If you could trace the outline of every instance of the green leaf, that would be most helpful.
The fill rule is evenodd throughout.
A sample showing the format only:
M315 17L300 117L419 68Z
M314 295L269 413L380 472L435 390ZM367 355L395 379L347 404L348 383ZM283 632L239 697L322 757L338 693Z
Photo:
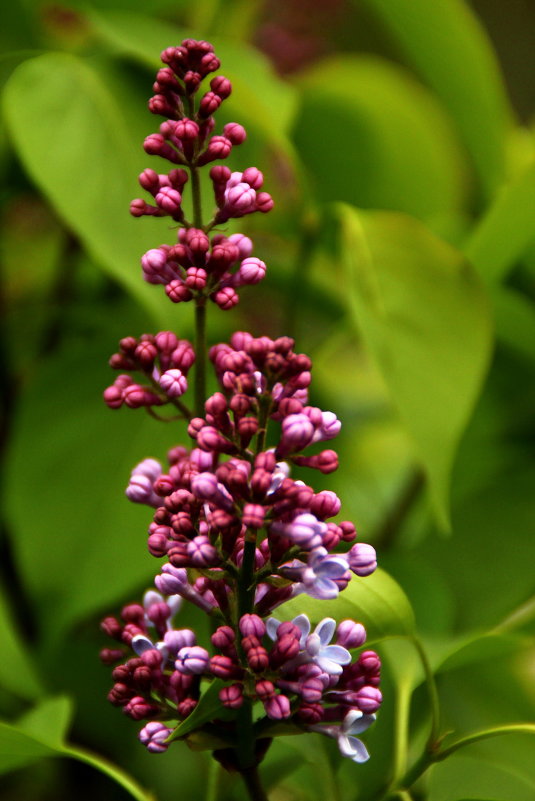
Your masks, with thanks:
M488 303L477 275L459 252L435 236L422 223L403 215L383 212L367 213L341 204L336 207L340 222L341 257L348 279L348 298L355 321L380 369L401 417L413 439L418 457L428 476L431 496L438 520L445 529L449 524L449 490L451 469L460 438L471 414L487 369L491 346L491 324Z
M489 197L503 178L505 158L505 138L512 114L496 57L488 38L478 20L463 0L442 0L436 3L425 0L364 0L391 33L409 61L440 98L454 120L474 163L483 193Z
M238 121L245 120L255 128L263 131L286 149L288 145L285 135L295 111L295 91L287 84L277 78L265 57L251 47L239 42L211 37L211 41L220 60L222 73L231 80L233 87L232 95L225 102L225 108L238 115ZM97 34L118 52L133 57L150 68L157 69L161 66L159 55L162 50L171 45L176 45L191 34L168 23L136 13L110 10L89 13L89 18Z
M307 614L312 623L316 623L326 617L333 617L338 620L351 618L364 624L367 632L367 642L398 636L410 636L414 630L414 616L409 601L400 586L384 570L378 569L372 575L365 578L354 577L346 589L334 600L318 600L304 594L299 595L278 608L275 617L289 620L302 613Z
M40 705L33 708L18 720L18 727L29 735L43 739L50 746L60 747L64 744L74 711L71 699L65 696L44 699Z
M137 801L154 801L153 797L145 791L126 773L106 760L85 750L64 744L64 735L68 726L71 714L71 704L68 698L61 697L45 700L42 704L29 712L16 725L0 722L0 773L4 773L24 767L43 757L69 757L88 764L106 775L122 787Z
M44 692L40 681L22 638L19 634L6 600L0 587L0 641L2 645L2 657L0 661L0 685L22 698L30 700L35 698Z
M225 686L225 682L219 679L214 679L202 695L197 705L189 716L176 727L168 739L169 742L178 739L183 738L191 732L199 728L205 723L211 721L216 717L221 718L227 710L223 709L219 695L219 691Z
M66 53L49 53L24 62L16 69L6 85L4 93L4 111L14 146L27 171L63 220L76 234L95 260L149 310L155 319L164 324L170 315L168 299L140 279L139 258L163 235L153 219L133 220L128 211L130 200L140 192L135 179L147 163L141 142L135 140L122 112L120 99L114 97L98 74L87 62Z
M492 204L476 226L464 249L466 256L477 269L484 280L490 284L497 283L505 279L510 270L535 239L535 222L533 211L535 204L535 163L531 163L527 169L500 190Z
M300 110L295 122L293 134L298 151L309 169L311 183L322 201L343 201L365 208L386 208L410 213L439 228L451 226L452 221L462 210L465 203L465 179L461 151L449 119L430 93L402 69L376 57L344 55L326 59L299 76L296 83L301 91ZM349 146L341 148L341 137Z
M429 801L448 801L469 796L480 797L488 797L494 801L532 801L535 790L535 783L526 776L519 775L515 769L499 762L481 758L481 756L473 757L457 755L441 764L436 765L431 772L429 783Z

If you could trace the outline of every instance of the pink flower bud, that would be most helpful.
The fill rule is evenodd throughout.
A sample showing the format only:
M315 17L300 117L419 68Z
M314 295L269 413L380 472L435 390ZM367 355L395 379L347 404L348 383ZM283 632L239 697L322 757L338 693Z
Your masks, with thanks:
M220 96L222 100L225 99L231 94L232 88L231 82L223 76L217 76L211 80L210 85L211 90Z
M172 215L175 215L181 211L181 206L182 198L180 193L176 190L170 187L163 186L155 196L155 200L158 206L163 210Z
M240 145L245 141L246 137L246 132L244 128L240 124L236 123L229 123L224 126L223 133L232 143L234 145Z
M225 287L211 296L212 300L223 310L228 310L234 307L239 301L239 296L233 288L229 287Z
M262 172L255 167L249 167L243 172L242 177L242 181L250 185L253 189L258 190L262 186L263 182L263 176Z
M378 710L382 702L382 693L377 687L369 686L363 686L356 694L356 704L361 711L366 714L372 714Z
M179 397L185 393L188 387L187 379L186 378L179 369L170 369L163 373L159 379L159 383L169 397L172 398Z
M337 628L337 638L336 643L348 649L358 648L362 646L366 640L366 631L363 625L347 618L346 620L341 621Z
M223 706L233 709L241 708L244 699L243 694L243 688L241 684L236 683L220 689L219 697Z
M301 450L311 442L314 432L313 424L305 414L291 414L282 421L282 437L276 452L277 455L283 455Z
M244 614L239 621L239 627L240 631L244 637L249 636L254 636L260 640L264 635L266 631L265 624L259 616L254 614Z
M287 718L291 715L290 701L285 695L279 694L275 694L264 701L264 707L268 717L274 720L279 720Z
M174 129L174 134L178 139L187 141L195 139L199 133L199 125L189 118L185 118L176 122Z
M192 294L189 288L185 286L185 285L181 279L175 279L166 285L165 289L166 293L171 300L176 303L189 300L192 298Z

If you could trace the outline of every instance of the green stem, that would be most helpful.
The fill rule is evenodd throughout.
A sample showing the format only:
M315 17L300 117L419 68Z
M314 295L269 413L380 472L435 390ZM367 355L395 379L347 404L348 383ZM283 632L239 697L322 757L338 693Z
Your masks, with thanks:
M420 659L424 672L429 698L431 717L431 727L427 743L427 751L434 752L439 739L440 723L440 708L437 688L433 672L426 653L421 642L417 636L413 635L411 639Z
M190 165L191 184L193 211L193 224L195 228L202 229L202 210L199 171L196 167Z
M250 801L268 801L268 797L261 783L258 768L255 766L243 770L240 772L247 789Z
M462 738L435 755L434 761L441 761L447 758L456 751L461 748L479 741L490 738L507 734L511 734L526 733L535 734L535 724L525 723L518 723L514 724L507 724L494 727L491 729L479 731Z
M220 764L213 759L210 759L208 766L208 777L206 789L205 801L216 801L219 794L219 783L218 781L221 770Z
M410 703L412 692L410 682L406 682L399 685L396 701L395 716L395 721L394 725L395 729L393 781L392 784L396 783L397 779L405 773L407 768L408 736L408 727L410 708Z
M198 297L196 301L195 314L195 351L196 355L195 370L195 412L197 416L202 417L204 410L204 404L206 397L206 299L203 297Z

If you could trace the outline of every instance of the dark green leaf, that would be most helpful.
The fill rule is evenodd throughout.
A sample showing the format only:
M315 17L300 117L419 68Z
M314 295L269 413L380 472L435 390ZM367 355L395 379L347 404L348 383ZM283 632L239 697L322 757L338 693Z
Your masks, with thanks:
M10 610L2 592L0 592L0 641L2 645L2 657L0 661L0 685L19 696L26 699L33 699L40 695L43 691L40 681L25 645L17 629Z
M403 420L414 441L417 454L428 476L431 496L438 519L444 527L448 526L450 472L460 438L471 414L487 368L491 349L491 324L488 303L477 275L459 252L436 237L418 221L399 214L377 212L369 214L341 204L337 208L341 226L341 256L349 285L348 297L355 321L376 361Z

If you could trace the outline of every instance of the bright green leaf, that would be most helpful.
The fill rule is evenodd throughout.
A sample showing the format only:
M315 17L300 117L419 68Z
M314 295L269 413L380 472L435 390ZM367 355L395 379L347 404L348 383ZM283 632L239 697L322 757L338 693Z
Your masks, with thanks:
M535 791L535 782L526 776L518 775L515 769L496 761L492 762L479 756L468 756L464 755L457 755L434 767L430 774L429 787L429 801L450 801L454 799L473 796L477 798L486 796L496 801L532 801Z
M378 212L366 213L340 204L337 208L341 226L341 256L347 275L349 299L356 323L378 365L403 420L414 441L418 457L428 476L431 495L439 522L447 528L450 474L459 440L471 414L487 368L491 346L491 326L488 302L475 272L459 252L436 237L418 221L399 214Z
M505 158L505 140L511 114L497 60L488 38L478 20L463 0L441 0L437 3L426 0L365 0L366 4L373 10L391 33L409 61L440 98L454 120L473 160L483 192L489 197L503 178Z
M28 734L44 741L51 746L61 747L64 743L74 711L71 699L64 696L46 699L26 713L20 718L17 724L19 728Z
M431 94L402 69L376 57L345 55L327 59L300 75L297 84L301 91L301 107L294 126L294 139L299 152L309 169L311 183L322 201L343 201L365 208L383 208L404 211L427 221L439 229L451 227L451 220L463 210L465 189L462 157L456 137L449 120Z
M4 110L13 143L27 171L68 226L73 230L96 261L148 309L163 324L170 315L168 300L163 294L140 279L139 261L142 254L162 237L161 228L154 219L133 220L128 211L130 200L139 193L135 178L147 164L141 141L135 141L122 113L120 100L114 97L96 71L80 58L63 53L49 53L24 62L16 69L5 87Z
M369 642L395 636L410 636L414 630L414 616L409 602L400 586L383 570L379 569L373 574L365 578L353 578L348 586L336 599L328 601L314 599L304 594L299 595L278 608L275 614L276 618L288 620L302 613L306 614L314 624L326 617L333 617L338 620L350 618L363 623L366 629Z
M533 212L535 205L535 163L531 163L525 171L501 189L492 204L476 226L464 249L466 256L477 269L483 279L490 284L502 281L518 259L522 256L528 247L535 239L535 220Z
M153 797L142 789L128 774L106 760L86 750L63 744L64 737L71 715L71 704L67 698L46 699L40 706L27 713L16 725L0 722L0 773L4 773L24 767L44 757L69 757L90 765L106 775L121 786L137 801L154 801Z
M6 600L0 590L0 641L2 645L2 657L0 661L0 685L16 695L26 699L33 699L43 692L42 687L29 654L17 629Z
M222 706L219 696L219 691L225 686L225 682L219 679L215 679L204 692L192 713L182 722L177 726L169 737L169 741L182 738L200 727L205 723L213 720L216 716L221 718L226 711Z

